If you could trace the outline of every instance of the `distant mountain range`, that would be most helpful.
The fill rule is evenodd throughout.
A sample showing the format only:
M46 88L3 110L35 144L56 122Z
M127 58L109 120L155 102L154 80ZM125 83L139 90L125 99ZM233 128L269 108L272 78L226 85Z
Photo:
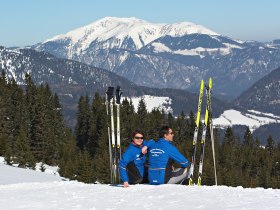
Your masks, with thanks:
M64 113L66 120L72 127L74 123L76 107L79 97L86 94L91 97L97 92L104 95L108 86L115 86L120 85L124 93L124 97L140 96L147 95L169 97L172 101L171 107L173 111L173 114L177 115L183 111L188 114L191 110L196 112L197 108L198 95L184 90L166 89L151 88L142 86L138 86L126 79L106 70L90 66L83 63L71 60L58 58L46 52L40 52L30 49L8 49L4 47L0 47L0 70L5 70L9 79L13 79L18 83L16 84L24 85L24 79L25 73L29 73L36 84L48 83L54 92L58 94L61 100L64 109ZM217 116L229 107L227 104L213 97L213 110L215 110L214 115Z
M143 86L163 88L172 88L188 90L196 90L202 78L206 79L212 75L215 88L215 93L227 97L236 97L253 84L267 74L280 66L280 45L276 42L270 44L266 44L252 41L249 42L231 39L210 30L202 26L187 22L176 23L172 24L156 24L134 18L121 18L107 17L86 26L76 29L65 34L59 35L30 47L39 51L45 51L61 58L73 59L96 67L108 70L126 78L136 84Z
M182 111L186 113L197 110L198 88L201 78L207 81L209 77L213 77L213 95L228 97L238 97L228 104L213 97L212 109L215 119L226 110L233 108L242 112L253 110L274 114L280 116L279 102L280 96L280 44L277 40L270 44L251 41L247 42L236 40L223 36L204 27L185 22L173 24L154 24L134 18L105 18L89 25L50 39L26 49L8 49L0 46L0 70L6 70L9 78L16 80L18 84L23 85L25 72L30 73L36 84L48 83L59 96L64 108L64 113L67 123L73 127L74 123L76 107L79 97L86 94L92 97L96 91L103 95L107 87L120 85L124 92L124 96L130 97L147 95L168 97L172 100L171 107L175 116ZM256 130L266 130L266 134L270 132L270 126L264 126Z

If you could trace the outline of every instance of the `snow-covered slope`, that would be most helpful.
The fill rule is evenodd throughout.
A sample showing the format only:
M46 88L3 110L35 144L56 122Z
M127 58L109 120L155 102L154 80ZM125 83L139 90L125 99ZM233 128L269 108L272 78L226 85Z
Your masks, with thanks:
M236 188L223 186L209 186L193 187L177 185L163 185L159 186L143 185L135 185L125 189L121 186L113 186L97 184L85 184L71 181L59 181L59 177L52 175L47 175L43 173L34 171L10 167L5 165L0 160L0 199L1 209L10 210L20 209L33 210L65 209L66 210L72 209L91 210L108 209L133 210L151 210L160 209L164 210L177 209L183 209L222 210L226 209L267 210L275 210L279 208L280 190L259 188L253 189L245 189L241 187Z
M172 99L169 97L161 97L155 96L145 95L141 97L132 97L132 102L135 110L137 111L137 108L141 99L143 98L145 102L146 106L148 112L150 112L155 108L159 108L161 111L162 109L166 112L164 113L172 113L173 111L173 109L171 107L172 103Z
M231 109L232 110L226 110L219 118L213 119L213 123L215 127L224 128L235 125L245 125L249 127L251 131L253 131L259 127L266 124L275 123L280 123L280 116L278 116L268 113L264 113L257 111L253 110L249 110L245 113L242 113L239 111Z
M13 166L9 166L5 164L4 163L4 158L0 156L0 187L1 185L14 184L21 183L40 182L61 181L63 178L59 176L57 171L57 167L44 166L46 170L44 171L46 172L41 172L39 169L40 165L39 163L36 167L36 171L34 170L28 169L24 169Z

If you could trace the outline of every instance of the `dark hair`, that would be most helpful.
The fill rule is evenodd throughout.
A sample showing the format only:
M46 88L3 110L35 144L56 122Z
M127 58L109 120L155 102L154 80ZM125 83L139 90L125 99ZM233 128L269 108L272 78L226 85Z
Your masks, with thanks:
M171 127L169 126L162 126L160 129L159 134L159 138L163 138L165 134L168 134L169 133L169 129L171 129Z
M139 134L143 135L144 138L144 132L138 129L137 129L133 131L132 134L132 139L137 135L135 134Z

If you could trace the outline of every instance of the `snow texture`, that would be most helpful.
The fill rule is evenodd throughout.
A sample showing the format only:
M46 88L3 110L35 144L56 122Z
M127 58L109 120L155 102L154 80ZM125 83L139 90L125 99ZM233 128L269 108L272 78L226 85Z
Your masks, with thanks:
M5 165L0 157L0 199L1 209L10 210L20 209L37 210L45 210L54 209L67 210L71 209L106 210L120 209L121 210L151 210L162 209L160 210L180 209L225 210L223 209L250 210L274 210L279 209L280 201L280 190L276 189L250 188L218 186L200 186L162 185L158 186L146 185L135 185L128 188L123 188L122 185L113 186L102 184L86 184L73 181L61 181L63 178L53 174L48 174L37 171L28 170ZM49 169L56 169L50 167Z

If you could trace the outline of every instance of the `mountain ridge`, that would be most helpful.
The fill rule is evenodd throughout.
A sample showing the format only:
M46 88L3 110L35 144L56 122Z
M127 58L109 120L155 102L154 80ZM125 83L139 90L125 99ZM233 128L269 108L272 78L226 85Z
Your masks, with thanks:
M106 69L119 75L141 86L145 86L163 88L171 88L189 90L198 88L200 80L212 76L215 81L222 81L216 84L216 90L218 94L236 97L258 80L274 69L280 66L280 46L276 44L268 44L250 41L235 40L217 33L205 27L186 22L170 24L155 24L134 18L105 18L95 22L88 27L88 31L80 28L66 34L58 36L54 39L49 39L42 43L32 46L32 48L41 51L46 51L58 57L76 60L99 68ZM69 33L79 34L80 39L76 37L74 42L68 37ZM120 25L120 20L128 23Z
M5 70L8 78L16 80L17 84L24 85L25 72L30 74L34 82L36 85L48 83L53 91L57 93L61 100L64 110L64 115L73 127L74 125L73 119L75 119L76 106L81 95L87 95L90 97L94 97L95 92L99 92L100 94L104 95L108 86L121 86L124 93L124 97L143 96L143 95L162 96L172 98L172 104L173 114L177 115L183 111L186 113L197 110L197 93L191 93L185 90L151 88L143 86L138 86L130 81L104 69L96 68L83 63L71 60L58 58L46 52L38 52L32 49L12 50L2 47L0 47L0 70ZM213 107L215 110L215 115L220 114L224 109L229 108L227 104L214 97L213 100Z

